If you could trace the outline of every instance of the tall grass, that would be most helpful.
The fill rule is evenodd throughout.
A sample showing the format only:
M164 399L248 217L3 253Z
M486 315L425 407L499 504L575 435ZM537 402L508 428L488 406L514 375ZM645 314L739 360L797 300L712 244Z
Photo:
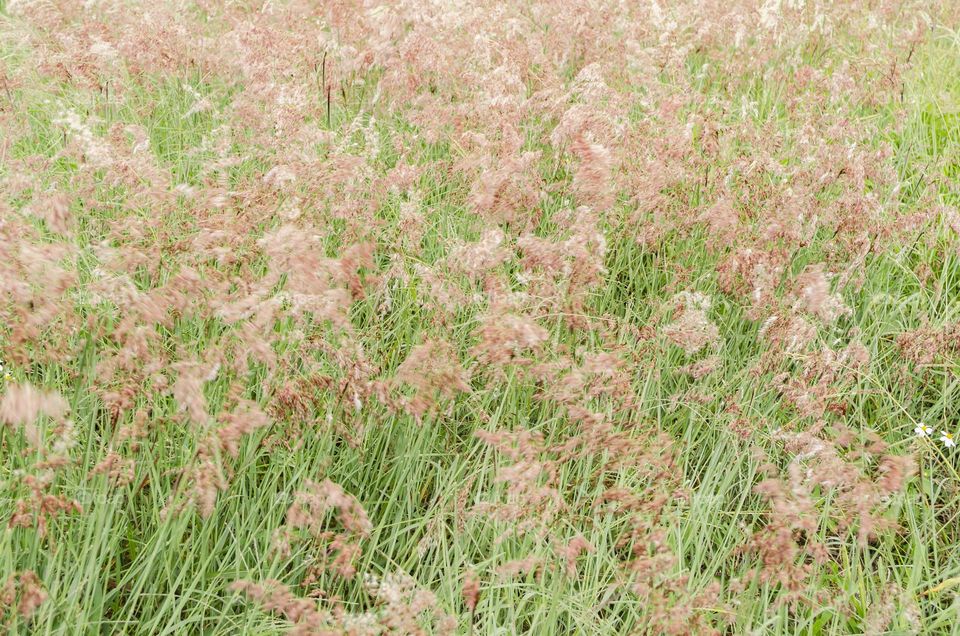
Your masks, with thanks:
M955 633L960 585L958 453L939 438L958 431L958 191L960 35L950 3L848 2L495 3L197 2L0 2L0 355L9 377L0 384L0 585L0 620L9 633L91 634L454 633L468 634Z

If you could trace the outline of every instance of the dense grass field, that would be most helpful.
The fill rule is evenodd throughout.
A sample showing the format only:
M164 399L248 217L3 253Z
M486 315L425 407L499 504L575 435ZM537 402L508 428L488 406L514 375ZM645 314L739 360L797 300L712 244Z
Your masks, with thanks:
M948 0L507 0L239 0L233 1L7 0L0 8L0 630L12 634L951 634L960 625L960 363L960 5Z

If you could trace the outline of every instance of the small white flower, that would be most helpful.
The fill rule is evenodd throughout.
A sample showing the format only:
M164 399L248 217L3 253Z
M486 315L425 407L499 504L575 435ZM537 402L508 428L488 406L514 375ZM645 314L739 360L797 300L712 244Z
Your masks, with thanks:
M948 448L956 446L956 442L952 433L946 431L942 431L941 434L940 441Z
M919 437L928 437L934 433L934 429L921 422L916 426L914 430L915 434Z

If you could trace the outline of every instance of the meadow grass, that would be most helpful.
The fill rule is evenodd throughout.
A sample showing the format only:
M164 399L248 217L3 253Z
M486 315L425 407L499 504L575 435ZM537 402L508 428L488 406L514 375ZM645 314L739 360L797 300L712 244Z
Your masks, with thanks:
M73 277L62 292L74 322L53 318L24 339L13 334L29 314L5 285L9 329L0 333L8 387L30 385L57 392L68 402L74 442L42 492L78 502L83 512L52 515L45 533L33 523L0 532L0 579L30 570L42 583L43 601L29 616L15 611L15 585L3 613L9 633L284 634L291 624L237 592L236 582L278 580L296 590L324 551L309 539L284 552L274 546L305 483L329 480L357 499L372 523L348 577L326 567L298 594L358 615L374 610L362 576L404 572L435 595L434 603L457 620L457 634L605 634L666 632L648 621L657 601L628 587L625 516L588 504L613 487L639 493L657 489L657 472L608 466L602 449L557 462L549 483L570 505L540 532L514 533L518 521L470 511L477 502L505 500L510 483L497 478L511 461L475 435L476 431L529 431L542 435L544 447L563 444L577 429L563 401L542 398L550 387L521 364L486 363L476 346L489 306L464 301L440 319L436 291L424 275L399 276L352 298L344 313L352 329L344 336L319 317L296 315L277 277L278 314L263 330L279 364L231 362L245 347L236 322L200 307L214 294L229 294L277 267L257 241L282 225L295 190L278 195L256 191L285 135L264 149L263 134L242 129L235 108L245 80L182 68L121 71L99 88L36 63L46 53L24 32L51 31L19 6L3 17L2 59L6 74L0 159L7 223L32 227L3 236L12 246L4 255L30 263L16 242L72 245L66 265ZM746 300L718 283L725 256L711 227L675 221L711 205L723 180L719 172L660 191L675 217L633 216L633 196L618 189L610 213L597 223L606 237L601 273L579 302L549 308L534 315L545 332L538 361L621 347L630 359L629 407L607 409L617 431L646 431L649 457L672 454L670 491L686 491L657 511L654 526L673 557L663 572L697 602L685 609L726 634L957 633L960 507L957 454L933 439L915 440L917 422L955 431L959 381L955 348L917 367L906 364L897 336L924 328L956 324L960 286L957 237L946 216L934 216L853 262L858 283L837 291L850 312L818 326L815 344L792 358L762 366L783 343L769 342ZM433 268L461 242L479 241L491 223L472 210L471 181L450 168L468 154L455 134L434 139L404 112L374 100L382 68L342 79L336 97L313 112L318 130L334 132L341 149L306 142L322 165L336 154L364 156L364 170L385 175L402 161L428 167L416 181L422 238L406 244L408 193L383 191L361 222L322 213L311 220L324 258L339 258L363 224L375 229L379 244L365 275L382 274L396 261ZM859 435L875 431L886 450L848 459L873 479L880 454L912 455L917 468L902 488L884 497L882 515L898 524L859 542L856 524L845 524L829 484L809 484L814 530L790 532L799 544L822 541L831 558L810 565L798 595L812 601L786 602L783 586L753 578L761 559L744 546L770 520L770 502L756 490L768 461L785 470L794 456L777 432L804 430L834 417ZM899 178L897 191L879 189L888 216L904 217L935 202L955 207L960 143L960 35L939 25L912 50L899 97L846 107L851 126L893 154L885 160ZM783 133L782 166L801 165L806 151L785 82L775 74L779 58L741 72L689 51L684 78L718 125ZM204 223L221 210L178 194L158 202L136 189L147 180L131 157L132 177L113 180L72 148L83 135L62 120L75 112L93 140L109 138L116 126L139 126L152 164L174 185L236 192L225 209L249 221L249 231L229 245L236 258L222 262L191 242L218 229ZM235 457L220 447L215 458L226 476L208 513L188 493L192 469L208 459L206 428L186 424L176 392L149 383L154 373L176 381L182 360L220 361L220 371L202 384L203 408L215 417L242 398L261 405L271 422L240 437ZM432 337L445 339L470 373L470 387L419 415L352 392L347 352L358 346L382 378L393 378L415 347ZM126 348L128 310L106 291L104 241L133 258L128 281L140 295L170 284L188 263L205 282L217 270L224 275L222 287L177 288L188 302L174 303L150 329L149 350L161 367L141 374L143 350L128 348L135 360L104 378L103 362ZM548 240L571 231L565 213L577 200L573 164L543 140L559 123L546 116L528 119L519 151L542 152L533 169L545 186L529 236ZM854 334L870 356L867 367L826 388L825 403L844 405L810 418L789 404L771 378L784 369L795 377L825 347L845 347ZM697 359L662 336L678 293L692 289L713 299L707 314L722 337L713 370L697 380L680 369ZM8 520L32 493L22 476L43 473L49 455L12 416L0 433L0 516ZM836 253L837 227L824 226L788 248L774 293L784 299L793 280ZM72 226L66 237L28 213L43 190L67 193ZM286 383L322 374L334 381L308 392L307 415L273 409ZM829 69L858 56L860 42L839 39L836 44L806 50L807 63ZM575 576L561 566L556 540L577 534L592 547L577 558ZM616 89L638 98L626 126L644 126L654 109L642 96L649 87L627 81ZM111 450L135 460L130 480L91 473ZM150 423L134 448L118 440L116 431L140 412ZM132 395L115 414L104 397L139 372ZM514 256L497 265L501 278L518 288L526 266ZM471 613L461 592L466 568L481 581L478 605ZM56 417L40 416L41 438L49 445L63 433ZM664 234L652 243L638 239L636 225L662 222ZM541 564L517 575L503 574L502 565L526 558ZM33 161L41 167L27 189L10 185ZM840 185L817 193L824 207L846 193ZM884 80L880 69L857 80L866 87ZM744 437L730 428L741 416L753 429ZM598 320L585 329L570 320L579 313ZM391 140L414 137L400 157ZM321 203L300 198L306 219ZM488 294L480 282L468 282L466 294ZM726 107L749 103L746 119ZM581 67L574 61L565 80L572 83ZM397 385L408 399L420 389ZM0 274L27 277L25 267ZM890 616L870 623L881 606ZM603 404L603 392L583 402ZM719 581L719 593L699 597ZM192 112L201 97L210 107Z

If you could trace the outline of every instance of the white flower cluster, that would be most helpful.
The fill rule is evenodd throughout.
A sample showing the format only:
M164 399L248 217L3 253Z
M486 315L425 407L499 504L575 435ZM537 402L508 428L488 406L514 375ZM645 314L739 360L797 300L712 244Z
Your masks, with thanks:
M935 432L935 430L927 425L921 422L914 429L915 434L919 437L931 437ZM941 431L941 435L939 439L944 445L945 447L950 448L956 446L956 443L953 434L947 431Z

